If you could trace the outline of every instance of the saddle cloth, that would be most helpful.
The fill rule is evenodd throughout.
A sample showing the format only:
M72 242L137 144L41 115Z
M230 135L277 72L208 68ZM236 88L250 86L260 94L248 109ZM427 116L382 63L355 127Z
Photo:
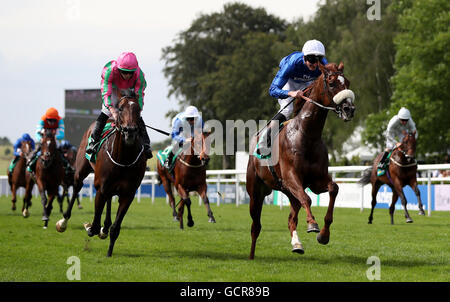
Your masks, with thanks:
M157 158L160 162L163 167L166 160L173 148L173 147L174 146L170 145L163 150L159 150L157 153ZM179 148L177 152L174 155L172 159L171 163L169 163L170 167L169 171L171 171L173 169L177 156L182 152L182 148Z
M390 158L393 152L392 150L388 155L386 159L382 168L377 168L377 176L381 176L385 174L387 170L388 166L389 168Z
M95 153L91 154L85 153L85 156L88 160L94 163L96 162L96 157L101 146L106 140L109 136L111 134L112 134L115 128L115 124L113 123L107 123L104 128L101 136L101 140L100 141L96 147L96 149ZM90 137L89 135L88 141L86 147L88 146L92 139L91 135ZM91 157L94 156L94 159L91 161Z
M271 157L271 153L270 153L266 155L262 155L257 152L261 142L262 144L262 140L265 139L266 135L261 135L265 132L263 132L260 136L258 141L253 152L253 156L257 157L259 159L270 159ZM278 132L273 134L273 139L275 139L284 127L284 126L288 124L291 120L289 120L280 124L279 129L278 127ZM269 129L265 129L266 132ZM271 147L270 145L269 147Z

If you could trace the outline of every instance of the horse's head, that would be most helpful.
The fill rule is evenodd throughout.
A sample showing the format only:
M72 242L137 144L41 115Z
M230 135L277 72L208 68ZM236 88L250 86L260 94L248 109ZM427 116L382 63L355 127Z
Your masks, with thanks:
M43 164L44 168L46 168L51 165L55 156L56 152L56 148L55 131L52 129L46 129L44 132L41 142L41 154L40 158Z
M138 121L140 117L141 111L138 101L135 94L127 91L125 92L119 93L119 101L117 105L118 113L119 111L118 118L116 122L116 126L119 131L123 136L126 145L131 145L135 144L139 132Z
M183 153L184 156L188 161L193 161L196 159L200 160L202 165L206 165L209 161L208 149L206 143L206 138L208 135L208 133L202 133L202 131L194 131L194 136L186 140L186 144L183 147L184 150Z
M21 146L20 148L23 155L24 156L27 158L28 158L32 150L31 142L29 141L22 141Z
M408 163L412 163L415 159L416 145L416 141L415 136L416 132L415 131L411 133L404 132L403 134L404 134L401 144L398 148L399 151L404 154L405 157Z
M325 96L325 94L329 97L324 97L322 101L324 106L332 107L339 117L345 121L349 121L353 118L355 109L354 101L355 97L353 91L349 89L350 82L344 75L344 64L341 62L338 67L335 63L331 63L324 66L319 64L319 67L322 72L321 78L320 76L317 82L323 82L321 94Z

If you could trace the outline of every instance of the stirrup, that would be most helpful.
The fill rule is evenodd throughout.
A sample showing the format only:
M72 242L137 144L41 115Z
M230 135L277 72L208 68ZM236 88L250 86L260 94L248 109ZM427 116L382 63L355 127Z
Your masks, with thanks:
M170 169L170 163L169 158L167 158L164 163L164 167L167 169Z
M86 153L88 154L92 154L96 152L95 151L96 141L92 140L91 141L86 149Z

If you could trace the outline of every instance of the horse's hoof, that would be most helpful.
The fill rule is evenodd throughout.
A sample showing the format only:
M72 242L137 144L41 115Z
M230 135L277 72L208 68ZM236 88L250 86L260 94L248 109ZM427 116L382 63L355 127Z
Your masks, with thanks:
M301 243L295 243L293 246L292 252L294 253L303 254L304 254L304 251L303 247Z
M106 239L108 236L108 232L105 233L103 232L104 228L102 227L99 234L98 235L99 238L102 239Z
M177 216L173 216L173 221L178 222L179 222L179 218Z
M194 221L192 220L193 221L188 221L187 224L188 227L193 227L194 225Z
M329 240L329 236L326 236L319 233L317 236L317 241L321 244L325 245L328 244Z
M422 210L423 211L419 211L418 215L423 216L425 216L425 212Z
M67 220L63 218L64 219L60 219L56 224L56 230L59 232L64 232L66 230L67 226Z
M77 209L81 209L79 210L83 209L83 206L81 205L76 206L79 208Z
M372 224L372 221L368 221L368 224Z
M28 218L30 215L29 211L26 209L24 210L23 210L22 214L24 218Z
M212 223L216 223L216 221L214 217L210 217L208 221L208 222Z
M311 223L313 224L308 224L307 233L316 232L314 233L319 233L320 231L319 227L317 223Z
M16 206L14 204L11 209L13 210L11 211L16 211Z
M83 225L89 237L91 237L95 235L92 232L92 225L89 223L84 223Z
M413 223L413 220L409 217L407 218L406 219L406 223Z

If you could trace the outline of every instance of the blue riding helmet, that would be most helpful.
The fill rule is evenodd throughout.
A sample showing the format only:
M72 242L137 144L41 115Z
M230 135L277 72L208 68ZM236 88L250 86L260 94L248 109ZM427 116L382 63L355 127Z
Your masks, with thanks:
M29 134L27 133L26 133L22 135L22 139L26 141L31 141L32 140Z

